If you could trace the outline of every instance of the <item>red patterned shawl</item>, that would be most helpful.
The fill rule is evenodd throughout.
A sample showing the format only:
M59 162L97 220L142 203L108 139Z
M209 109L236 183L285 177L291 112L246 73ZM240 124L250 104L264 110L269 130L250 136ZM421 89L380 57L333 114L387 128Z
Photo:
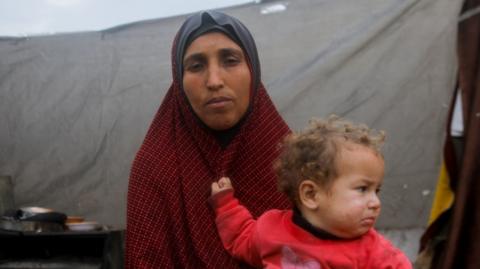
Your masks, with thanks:
M222 149L210 131L200 124L197 117L193 114L176 78L175 59L173 59L173 81L152 123L144 141L134 161L129 182L127 209L126 269L137 268L238 268L239 266L224 249L216 231L213 212L208 205L211 183L223 176L229 176L233 182L237 196L251 211L255 217L272 208L285 208L290 205L285 196L277 191L275 175L271 165L278 153L278 144L285 135L291 131L278 113L261 82L251 97L250 112L233 139L226 148Z

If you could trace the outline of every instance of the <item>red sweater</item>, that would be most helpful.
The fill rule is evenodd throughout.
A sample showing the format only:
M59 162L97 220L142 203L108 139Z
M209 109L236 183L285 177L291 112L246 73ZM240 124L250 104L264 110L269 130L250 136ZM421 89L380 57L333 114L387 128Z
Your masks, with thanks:
M381 235L372 228L364 235L358 238L350 240L328 240L315 237L292 222L292 210L270 210L255 220L246 208L239 204L238 200L233 195L233 191L224 191L214 196L210 201L216 213L216 224L224 246L232 256L259 268L312 269L342 268L389 269L411 269L412 265L406 256Z

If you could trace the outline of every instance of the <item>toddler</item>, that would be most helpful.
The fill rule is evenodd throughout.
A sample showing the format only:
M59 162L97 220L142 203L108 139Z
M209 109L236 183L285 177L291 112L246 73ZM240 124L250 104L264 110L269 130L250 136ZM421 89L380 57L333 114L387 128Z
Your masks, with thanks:
M332 116L325 120L312 120L308 128L302 132L290 134L282 143L282 152L275 164L279 189L289 197L293 205L293 210L270 210L255 220L249 212L234 196L232 184L229 178L224 177L213 183L211 188L212 196L209 201L215 211L217 228L224 246L232 256L258 268L282 268L286 269L301 268L317 269L336 268L363 268L367 269L386 268L412 268L411 263L406 256L373 228L380 211L381 204L378 195L384 178L384 160L380 150L384 140L384 133L373 130L364 125L352 123L336 116Z

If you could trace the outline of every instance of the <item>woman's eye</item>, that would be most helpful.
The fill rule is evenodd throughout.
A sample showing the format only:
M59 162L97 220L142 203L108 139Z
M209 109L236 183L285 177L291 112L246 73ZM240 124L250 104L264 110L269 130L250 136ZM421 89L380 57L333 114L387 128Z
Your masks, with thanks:
M240 61L235 57L228 57L224 60L224 64L227 66L233 66L237 65Z
M192 72L197 72L201 70L202 70L203 66L201 63L197 62L196 63L192 63L187 65L186 68L187 71Z

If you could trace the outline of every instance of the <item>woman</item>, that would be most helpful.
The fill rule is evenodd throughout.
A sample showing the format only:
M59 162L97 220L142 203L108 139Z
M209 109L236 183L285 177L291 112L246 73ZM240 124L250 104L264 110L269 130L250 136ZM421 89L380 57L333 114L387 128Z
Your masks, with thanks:
M197 13L186 20L177 34L172 47L172 63L173 81L157 113L133 164L128 193L126 253L126 268L241 268L224 250L215 229L214 216L207 203L211 183L223 176L229 176L238 188L235 193L256 216L271 208L288 208L287 199L276 191L275 177L272 168L272 160L277 157L277 144L290 130L275 109L260 80L260 67L254 41L249 32L240 21L222 13L210 11Z

